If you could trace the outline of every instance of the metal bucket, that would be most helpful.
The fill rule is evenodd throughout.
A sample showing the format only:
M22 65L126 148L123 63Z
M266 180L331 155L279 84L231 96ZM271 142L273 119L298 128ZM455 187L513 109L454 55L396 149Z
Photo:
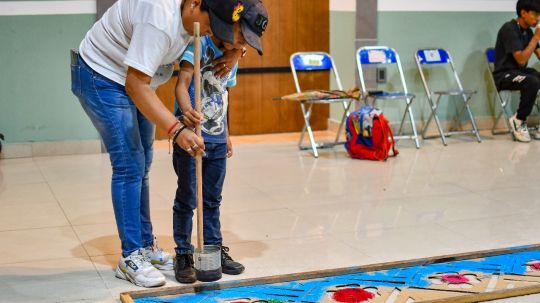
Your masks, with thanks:
M198 247L195 251L194 258L194 265L196 273L197 280L204 282L211 282L219 280L222 276L221 261L221 247L214 245L205 245L202 253Z

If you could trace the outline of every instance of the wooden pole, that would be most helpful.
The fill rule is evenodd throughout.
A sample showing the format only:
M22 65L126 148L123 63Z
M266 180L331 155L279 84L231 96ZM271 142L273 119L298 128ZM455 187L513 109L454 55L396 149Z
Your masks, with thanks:
M199 250L202 254L204 250L203 217L203 201L202 178L202 155L199 153L196 157L196 199L197 221L197 241ZM201 113L201 75L200 60L201 56L200 41L200 26L199 22L194 22L194 77L195 99L195 110L199 113ZM199 123L196 128L196 132L199 137L201 137L201 127Z

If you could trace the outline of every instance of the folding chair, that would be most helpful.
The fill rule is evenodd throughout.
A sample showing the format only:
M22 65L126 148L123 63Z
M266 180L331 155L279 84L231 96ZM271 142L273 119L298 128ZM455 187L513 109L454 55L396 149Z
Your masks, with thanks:
M511 132L511 127L509 121L510 116L507 111L507 105L511 99L511 95L512 91L500 91L498 90L493 76L495 56L495 48L487 48L485 51L485 55L490 82L491 82L495 91L495 97L499 102L501 109L498 114L493 126L492 130L492 134L499 134ZM504 116L507 128L507 131L497 131L496 128L502 116ZM505 95L504 97L500 94L504 93Z
M412 101L415 97L415 95L408 92L399 56L395 50L391 48L382 46L372 46L368 47L363 47L357 50L356 56L358 72L363 95L364 102L367 104L370 97L373 99L373 105L376 105L377 100L402 100L406 102L406 107L397 134L396 139L411 139L415 142L416 148L420 148L420 144L415 122L412 111L411 106ZM378 90L368 90L366 86L363 68L366 65L370 66L381 65L396 65L399 74L403 91L396 91L390 92ZM407 113L409 117L412 129L412 135L402 135L404 123L407 118Z
M485 51L485 55L487 67L489 74L490 81L495 91L495 99L497 99L501 107L493 126L492 131L492 135L511 133L513 137L513 133L510 131L511 127L509 119L512 115L512 113L508 111L510 110L509 105L513 93L519 93L519 90L498 90L493 76L495 56L495 48L487 48ZM504 131L497 131L496 127L499 123L500 119L504 117L505 123L508 129ZM540 108L537 102L536 107L540 113ZM534 127L530 127L530 129L537 129Z
M429 49L421 49L416 52L415 57L417 65L423 84L427 98L431 108L431 113L423 129L422 136L427 139L426 134L432 118L436 123L442 141L445 146L447 145L446 136L450 136L456 134L467 134L471 133L475 135L478 142L480 143L481 139L475 119L469 105L471 98L478 92L469 90L464 90L454 65L453 61L450 55L446 50L438 48L433 48ZM461 129L461 122L460 118L464 110L466 110L471 121L472 126L472 130L444 132L437 114L437 110L440 102L443 96L447 97L456 96L461 96L464 102L464 106L457 116L457 122ZM449 65L453 74L457 87L453 89L442 91L432 91L427 82L423 67L428 66L433 66L436 65Z
M349 109L354 99L345 99L340 98L336 99L320 99L299 101L303 116L304 122L304 126L299 139L298 146L300 150L312 149L315 158L319 157L318 149L331 148L344 142L339 142L339 138L345 122L349 114ZM313 104L328 104L331 103L342 103L344 111L334 142L316 142L313 133L310 123ZM297 93L302 93L297 72L318 71L332 71L339 90L343 91L342 84L334 61L328 53L322 52L298 52L291 55L290 60L291 69ZM307 130L309 141L309 145L303 145L304 137Z

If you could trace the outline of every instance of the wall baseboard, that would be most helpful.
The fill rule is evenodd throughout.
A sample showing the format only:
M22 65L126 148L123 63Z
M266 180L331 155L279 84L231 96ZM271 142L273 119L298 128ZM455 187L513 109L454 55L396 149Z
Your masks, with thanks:
M100 140L83 140L81 141L60 141L46 142L24 143L18 143L4 144L2 152L0 155L0 159L26 158L31 157L57 156L66 155L91 154L102 153L102 144Z
M495 119L493 117L485 116L476 117L476 122L478 127L480 131L491 131ZM328 130L330 131L337 132L339 125L340 121L333 119L328 119ZM534 116L530 116L528 120L529 126L534 126L540 124L540 117ZM438 135L438 133L434 122L432 120L429 130L428 135ZM440 121L443 123L442 127L447 130L454 125L454 121ZM417 121L416 125L418 133L420 134L424 126L424 122ZM410 121L405 121L404 128L406 132L411 132ZM498 130L505 130L506 125L504 124L505 122L501 119L498 126ZM462 121L464 129L469 129L471 126L470 122ZM391 126L395 128L399 127L399 122L391 122Z

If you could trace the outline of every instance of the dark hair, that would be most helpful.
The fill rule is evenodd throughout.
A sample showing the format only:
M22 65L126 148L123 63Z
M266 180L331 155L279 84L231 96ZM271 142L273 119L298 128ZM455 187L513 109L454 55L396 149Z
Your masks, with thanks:
M523 10L528 11L526 12L533 11L540 12L540 5L539 0L518 0L517 4L516 5L516 10L518 17L521 17L521 11Z
M202 12L203 11L207 12L208 10L208 6L204 0L201 0L201 4L200 8ZM182 9L180 10L183 10L185 2L185 0L182 0L180 8Z

